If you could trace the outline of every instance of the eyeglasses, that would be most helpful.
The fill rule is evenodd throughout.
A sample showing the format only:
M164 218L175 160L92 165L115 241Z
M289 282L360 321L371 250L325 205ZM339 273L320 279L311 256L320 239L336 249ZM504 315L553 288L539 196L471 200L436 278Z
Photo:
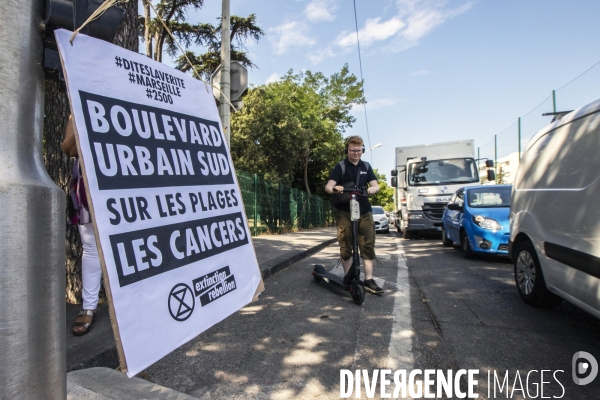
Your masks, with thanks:
M355 153L355 154L362 153L363 150L361 149L357 150L348 150L348 152Z

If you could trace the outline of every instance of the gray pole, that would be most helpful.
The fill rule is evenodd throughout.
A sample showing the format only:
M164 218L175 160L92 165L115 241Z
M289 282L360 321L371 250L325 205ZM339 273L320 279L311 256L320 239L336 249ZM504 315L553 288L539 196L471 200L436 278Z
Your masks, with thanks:
M497 160L497 135L494 135L494 147L495 145L494 162L495 172L496 178L495 182L497 185L498 180L497 173L498 175Z
M228 148L230 144L230 107L229 102L225 99L230 99L230 0L222 0L222 27L221 50L221 77L220 88L222 93L220 100L220 108L219 112Z
M521 155L521 119L522 118L518 117L518 151L519 161L520 163Z
M44 0L0 0L0 100L0 222L0 352L2 359L0 363L0 399L66 399L65 283L65 194L50 179L44 167L42 151L44 88L41 30Z

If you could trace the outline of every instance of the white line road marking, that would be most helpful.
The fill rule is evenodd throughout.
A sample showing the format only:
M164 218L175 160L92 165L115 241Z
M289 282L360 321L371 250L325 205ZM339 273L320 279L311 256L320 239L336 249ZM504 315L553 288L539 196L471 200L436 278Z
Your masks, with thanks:
M414 359L412 351L412 339L414 335L411 318L410 310L410 287L408 273L405 256L402 243L400 239L394 238L398 249L398 257L397 290L390 295L394 296L393 322L388 353L388 368L393 370L402 369L409 371L413 369L414 365Z

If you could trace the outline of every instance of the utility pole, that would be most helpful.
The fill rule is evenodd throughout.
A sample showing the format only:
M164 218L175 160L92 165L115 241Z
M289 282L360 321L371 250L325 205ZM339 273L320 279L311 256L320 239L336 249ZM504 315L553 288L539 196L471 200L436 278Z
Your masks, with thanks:
M230 147L230 107L229 103L230 93L230 0L222 0L222 27L221 50L221 77L220 88L221 92L219 112L224 132L226 142L228 147Z
M44 96L44 84L42 30L43 0L0 0L0 100L0 228L0 353L2 357L0 364L0 399L66 399L65 274L65 218L66 200L64 192L53 183L46 171L42 157Z

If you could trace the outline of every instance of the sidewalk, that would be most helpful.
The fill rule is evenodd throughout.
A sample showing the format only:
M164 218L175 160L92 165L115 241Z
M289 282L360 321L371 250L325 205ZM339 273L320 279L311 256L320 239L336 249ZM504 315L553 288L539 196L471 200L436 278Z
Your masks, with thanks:
M97 315L90 333L81 337L74 336L71 332L72 325L82 305L73 305L67 304L66 317L67 359L67 371L71 371L96 367L117 368L119 363L107 305L99 305ZM252 239L263 279L267 280L271 276L296 262L317 252L336 241L336 232L334 227L329 227L287 234L256 237ZM73 384L71 376L75 377L74 373L69 375L69 381Z

